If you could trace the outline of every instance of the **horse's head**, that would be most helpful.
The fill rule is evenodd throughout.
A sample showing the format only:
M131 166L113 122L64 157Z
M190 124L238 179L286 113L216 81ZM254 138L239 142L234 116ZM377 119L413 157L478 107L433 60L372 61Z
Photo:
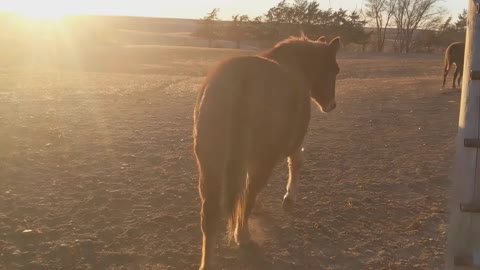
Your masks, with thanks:
M323 112L329 112L336 108L335 93L336 77L339 72L339 68L336 60L336 56L340 46L340 38L338 37L327 43L321 38L319 39L320 43L316 49L317 52L314 55L309 61L313 62L309 65L308 80L310 81L311 89L311 96L320 107Z
M336 107L335 94L335 87L336 77L339 72L339 68L336 59L337 53L340 47L340 37L335 38L328 43L325 37L321 37L315 41L309 39L304 34L299 37L291 37L279 43L271 49L261 54L261 55L279 62L282 65L284 65L297 72L297 75L303 79L304 86L309 88L311 96L324 112L332 111Z

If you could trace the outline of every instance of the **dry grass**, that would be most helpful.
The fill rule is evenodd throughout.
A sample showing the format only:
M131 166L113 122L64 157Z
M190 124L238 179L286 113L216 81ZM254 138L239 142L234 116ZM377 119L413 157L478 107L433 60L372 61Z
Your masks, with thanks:
M13 269L130 269L196 269L200 257L199 206L196 187L196 169L191 150L192 113L196 92L207 69L220 59L247 52L170 47L129 47L84 53L82 65L57 68L38 65L3 68L0 77L0 268ZM447 176L452 162L454 136L456 132L460 93L450 90L440 91L442 56L398 57L394 56L344 55L340 61L342 72L338 86L338 108L329 115L315 111L305 145L306 158L297 210L291 215L283 213L280 206L287 174L285 163L277 169L264 195L265 211L253 218L254 236L260 244L260 253L244 254L234 248L220 249L218 265L225 269L440 269L444 250L446 219Z

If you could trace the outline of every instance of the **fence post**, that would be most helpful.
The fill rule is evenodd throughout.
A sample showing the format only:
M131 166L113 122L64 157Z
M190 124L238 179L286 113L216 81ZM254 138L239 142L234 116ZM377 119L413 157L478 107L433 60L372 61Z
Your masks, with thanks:
M445 270L480 269L480 140L480 127L479 123L480 117L480 0L468 0L468 11L465 50L464 73L462 83L462 88L458 129L456 140L455 168L452 180L449 208L449 223L447 237L447 246L445 262Z

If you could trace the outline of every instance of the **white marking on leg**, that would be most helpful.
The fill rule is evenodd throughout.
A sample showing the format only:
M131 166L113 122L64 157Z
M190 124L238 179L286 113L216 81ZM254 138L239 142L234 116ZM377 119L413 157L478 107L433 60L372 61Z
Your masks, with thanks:
M304 149L302 148L295 152L295 153L288 157L289 177L286 189L286 193L283 200L288 199L292 202L295 202L297 194L298 186L300 178L300 172L303 165L304 160L303 153Z

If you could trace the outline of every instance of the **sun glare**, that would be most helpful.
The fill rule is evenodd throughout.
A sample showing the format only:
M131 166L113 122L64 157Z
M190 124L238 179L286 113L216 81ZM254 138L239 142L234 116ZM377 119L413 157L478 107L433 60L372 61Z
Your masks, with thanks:
M11 10L21 16L34 21L39 21L43 22L48 21L56 21L60 20L63 16L67 15L67 10L65 4L62 0L47 0L43 1L21 1L17 2L18 4L12 6Z
M65 15L63 14L58 12L54 12L42 10L41 11L35 10L26 10L24 11L18 11L17 13L22 16L32 20L39 21L55 21L60 19Z

